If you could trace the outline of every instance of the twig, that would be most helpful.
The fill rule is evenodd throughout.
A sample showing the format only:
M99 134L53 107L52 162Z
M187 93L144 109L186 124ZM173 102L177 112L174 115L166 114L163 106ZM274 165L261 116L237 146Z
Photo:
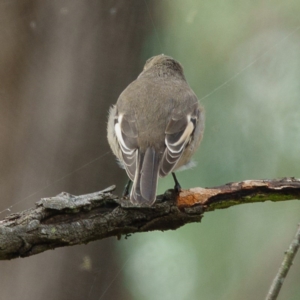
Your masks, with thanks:
M275 278L274 279L267 296L265 300L276 300L281 288L289 270L293 263L294 258L299 248L300 242L300 225L299 223L298 229L294 238L288 249L285 253L285 255L282 263Z

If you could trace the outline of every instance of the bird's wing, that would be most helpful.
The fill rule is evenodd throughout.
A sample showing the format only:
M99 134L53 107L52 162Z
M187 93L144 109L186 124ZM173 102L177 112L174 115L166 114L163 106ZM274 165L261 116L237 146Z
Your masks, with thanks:
M165 131L165 142L166 148L163 155L161 162L159 176L163 177L170 173L174 169L186 147L192 140L194 131L199 118L200 112L198 102L197 102L187 111L183 112L177 109L173 110L170 120Z
M115 122L114 126L117 139L119 144L122 151L123 161L125 169L130 179L133 181L135 176L136 164L137 158L136 160L138 146L137 141L138 134L136 126L136 122L126 114L120 114L119 115L117 111L115 118Z
M148 147L143 153L139 150L137 141L138 135L135 119L125 114L120 114L116 113L114 127L116 136L122 152L123 162L126 171L129 177L133 181L133 185L130 196L131 202L137 205L148 206L152 205L155 200L156 190L158 177L159 159L159 155L154 148Z

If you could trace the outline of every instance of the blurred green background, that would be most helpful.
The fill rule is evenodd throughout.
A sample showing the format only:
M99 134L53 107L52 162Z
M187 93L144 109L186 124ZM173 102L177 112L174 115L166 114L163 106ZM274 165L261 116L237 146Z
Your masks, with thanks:
M196 157L197 167L177 174L181 184L185 188L200 186L207 187L248 179L269 179L290 176L300 177L300 1L186 1L162 1L159 22L153 18L153 30L144 48L144 59L160 53L170 55L182 63L188 81L206 110L206 125L204 138ZM125 267L125 282L134 299L225 299L236 300L264 299L283 257L284 252L295 233L300 217L300 204L297 200L279 203L250 204L206 214L201 224L191 224L173 232L137 234L117 244ZM298 255L283 287L279 299L300 299L300 259ZM173 185L171 176L161 180L158 193L162 193Z

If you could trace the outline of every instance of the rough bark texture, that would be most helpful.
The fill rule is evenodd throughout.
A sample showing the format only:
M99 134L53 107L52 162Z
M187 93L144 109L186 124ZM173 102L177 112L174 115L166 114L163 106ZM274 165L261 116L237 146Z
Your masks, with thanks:
M111 193L114 189L114 186L100 192L79 196L75 196L64 192L52 198L44 198L36 203L36 207L19 213L10 215L4 220L0 222L0 256L1 260L30 256L53 248L86 243L112 236L121 237L137 232L144 232L156 230L173 230L191 222L200 222L205 212L230 207L238 204L271 201L280 201L296 199L300 199L300 180L293 178L287 178L279 180L250 180L227 184L223 186L208 189L198 188L183 190L177 196L172 189L168 191L163 195L158 196L155 205L151 207L134 207L127 200L121 199Z

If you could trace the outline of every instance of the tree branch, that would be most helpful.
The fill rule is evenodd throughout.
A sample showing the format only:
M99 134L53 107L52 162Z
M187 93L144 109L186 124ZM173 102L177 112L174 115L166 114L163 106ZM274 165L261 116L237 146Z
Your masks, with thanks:
M265 300L276 300L286 277L295 257L300 245L300 225L299 225L295 236L287 251L285 252L284 259L280 267L276 276L273 281L267 296Z
M296 199L300 200L300 179L287 178L279 180L250 180L228 184L213 188L195 188L188 190L182 190L178 196L173 190L169 190L163 195L158 196L155 205L151 207L134 207L127 200L121 199L111 193L115 187L113 186L100 192L79 196L75 196L64 192L54 197L42 199L36 203L36 207L19 213L11 214L0 222L0 259L4 260L20 257L26 257L59 247L81 244L113 236L121 237L137 232L144 232L156 230L174 230L188 223L195 222L200 222L205 212L226 208L239 204L269 201L282 201Z

